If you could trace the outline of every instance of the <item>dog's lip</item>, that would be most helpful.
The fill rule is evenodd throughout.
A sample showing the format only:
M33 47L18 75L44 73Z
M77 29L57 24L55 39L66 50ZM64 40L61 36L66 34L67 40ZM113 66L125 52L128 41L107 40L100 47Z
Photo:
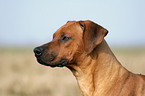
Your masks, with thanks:
M62 59L58 62L52 63L49 62L47 63L42 60L43 59L37 58L37 61L41 64L46 66L55 67L63 67L67 65L68 61L67 59Z

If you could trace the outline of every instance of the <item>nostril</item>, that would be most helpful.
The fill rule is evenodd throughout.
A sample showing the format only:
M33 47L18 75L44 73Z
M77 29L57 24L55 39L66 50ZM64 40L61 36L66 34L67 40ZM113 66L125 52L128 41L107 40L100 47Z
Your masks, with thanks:
M36 56L37 55L41 55L41 51L37 49L35 51Z
M35 56L37 56L37 57L42 55L42 53L43 49L40 47L36 47L34 50Z

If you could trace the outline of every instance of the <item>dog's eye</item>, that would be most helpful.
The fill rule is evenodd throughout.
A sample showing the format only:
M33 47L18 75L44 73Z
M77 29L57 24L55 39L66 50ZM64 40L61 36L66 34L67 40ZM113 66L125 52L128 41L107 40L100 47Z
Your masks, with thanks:
M62 39L64 41L69 41L67 40L71 39L71 37L63 36Z

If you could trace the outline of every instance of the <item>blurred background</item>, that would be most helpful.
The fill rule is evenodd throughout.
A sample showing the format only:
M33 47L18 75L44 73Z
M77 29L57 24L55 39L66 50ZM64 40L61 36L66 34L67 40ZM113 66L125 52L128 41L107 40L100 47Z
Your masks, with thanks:
M37 62L32 51L34 47L41 45L48 42L52 40L53 33L68 21L77 20L91 20L99 24L109 30L109 34L105 38L114 53L123 66L124 66L129 70L135 73L141 74L145 74L145 0L82 0L47 0L0 0L0 96L80 96L80 92L75 78L70 71L66 68L52 68L43 66L37 63Z

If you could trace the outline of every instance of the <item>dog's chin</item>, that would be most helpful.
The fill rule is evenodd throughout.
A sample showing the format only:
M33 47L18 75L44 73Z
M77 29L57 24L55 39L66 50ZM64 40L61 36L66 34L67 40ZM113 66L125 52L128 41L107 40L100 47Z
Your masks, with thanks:
M68 61L67 59L62 59L58 62L52 63L48 62L44 62L42 59L38 59L37 57L37 61L41 64L46 66L55 67L63 67L67 65Z

